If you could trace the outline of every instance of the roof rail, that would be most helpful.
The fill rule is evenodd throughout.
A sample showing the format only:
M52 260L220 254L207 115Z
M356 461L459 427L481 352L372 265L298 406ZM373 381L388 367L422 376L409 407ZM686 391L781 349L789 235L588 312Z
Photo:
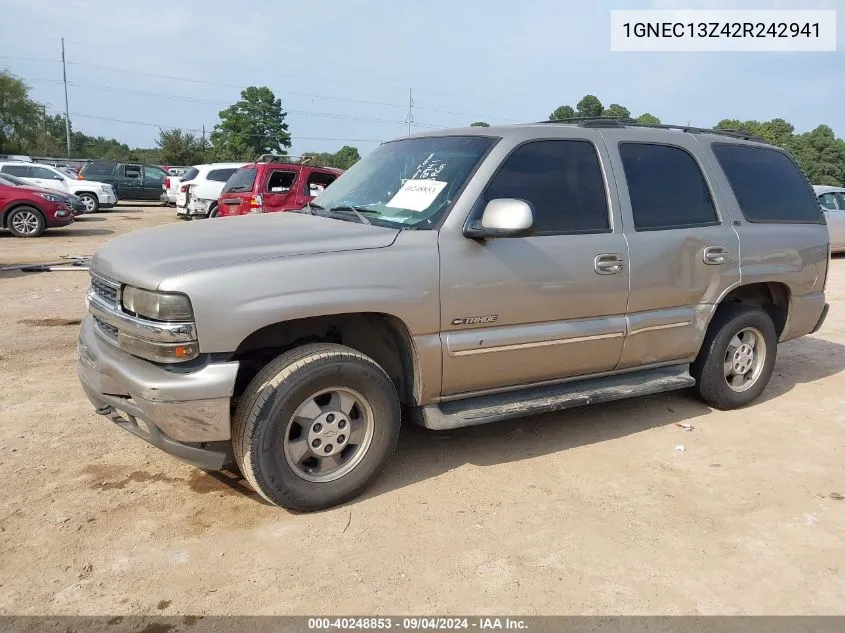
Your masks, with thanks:
M575 117L573 118L544 121L540 123L551 123L576 124L580 127L591 128L607 128L640 127L657 129L676 130L691 134L702 133L720 135L772 145L768 140L743 130L734 130L665 124L653 124L641 122L634 119L615 117Z
M306 164L313 158L309 156L293 156L269 154L263 154L254 162L259 163L275 163L298 164Z

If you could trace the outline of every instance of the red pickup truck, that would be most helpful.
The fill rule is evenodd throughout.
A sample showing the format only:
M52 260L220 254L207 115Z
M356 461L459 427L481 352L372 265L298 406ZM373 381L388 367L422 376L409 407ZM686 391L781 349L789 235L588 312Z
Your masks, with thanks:
M301 209L342 174L342 170L303 164L281 162L285 158L271 155L264 155L255 162L245 165L232 175L226 183L218 200L218 217L296 210Z

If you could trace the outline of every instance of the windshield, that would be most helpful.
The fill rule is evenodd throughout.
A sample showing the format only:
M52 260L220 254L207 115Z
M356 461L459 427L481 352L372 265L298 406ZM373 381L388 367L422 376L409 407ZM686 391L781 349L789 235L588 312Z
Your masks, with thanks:
M242 168L236 172L229 178L224 187L222 193L235 192L248 192L252 191L256 176L257 170L254 168Z
M364 215L375 224L396 225L426 229L432 227L458 194L472 171L494 142L493 138L478 136L452 136L409 139L385 143L353 166L319 195L312 203L315 208L328 212L348 212L351 208Z
M12 186L30 186L32 185L28 182L13 176L6 174L0 174L0 183L5 184Z

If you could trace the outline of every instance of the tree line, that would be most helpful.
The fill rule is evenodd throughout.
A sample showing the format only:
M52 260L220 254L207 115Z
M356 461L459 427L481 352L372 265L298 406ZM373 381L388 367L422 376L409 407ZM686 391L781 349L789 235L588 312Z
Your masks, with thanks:
M291 137L282 103L268 87L251 86L241 92L239 101L219 112L219 120L207 137L179 129L159 129L155 148L131 148L115 139L90 136L71 128L71 155L75 158L106 159L160 164L187 165L216 161L250 161L267 152L286 156L291 146ZM45 107L30 98L28 88L22 80L3 70L0 74L0 152L32 155L63 156L66 152L65 119L63 115L47 115ZM778 118L767 121L725 119L715 123L714 128L748 132L789 151L800 164L813 184L845 185L845 140L836 137L829 125L820 125L811 131L797 134L790 122ZM560 105L549 114L549 120L608 117L656 125L662 121L648 111L634 117L627 107L613 102L606 108L595 95L586 95L574 105ZM301 158L309 157L312 164L347 169L360 159L357 147L345 146L334 152L305 152ZM475 121L472 126L489 126L486 121Z

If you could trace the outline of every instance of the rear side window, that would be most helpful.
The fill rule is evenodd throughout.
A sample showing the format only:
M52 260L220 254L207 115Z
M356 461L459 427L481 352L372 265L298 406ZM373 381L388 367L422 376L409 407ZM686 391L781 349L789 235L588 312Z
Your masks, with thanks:
M130 178L141 179L141 167L138 165L125 165L123 169L125 178Z
M785 154L776 150L761 147L718 143L712 145L712 149L730 184L744 217L750 222L820 223L821 211L807 183L795 163Z
M18 177L31 177L29 171L29 167L24 165L4 165L0 170L3 173Z
M268 180L267 190L274 193L284 193L289 192L296 179L296 172L284 171L275 170L277 171L272 171Z
M114 169L114 163L92 163L83 167L84 174L91 176L100 175L98 176L111 175Z
M589 141L575 140L552 140L526 143L515 150L505 161L488 186L485 192L485 203L497 198L514 198L528 201L534 208L534 224L537 235L572 234L610 232L610 228L605 186L596 149Z
M233 174L224 187L223 193L247 192L252 191L255 181L257 170L254 168L246 168L239 170Z
M822 206L829 210L839 210L838 202L835 193L831 192L819 196L819 201L821 202Z
M194 180L199 173L198 169L192 167L185 171L181 177L181 181L189 181Z
M217 169L209 171L207 179L212 181L225 182L229 180L229 178L238 170L235 168L227 168L223 169Z
M718 224L718 219L710 191L698 165L690 154L679 147L655 144L633 143L622 143L619 147L631 202L635 228L639 231L677 229Z

